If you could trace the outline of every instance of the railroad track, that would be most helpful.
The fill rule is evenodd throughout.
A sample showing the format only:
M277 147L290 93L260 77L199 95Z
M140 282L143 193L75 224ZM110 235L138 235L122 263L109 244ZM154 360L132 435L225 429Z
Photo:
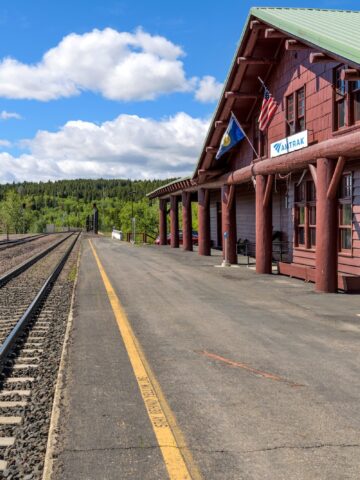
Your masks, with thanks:
M38 234L40 235L35 235L18 239L14 240L8 240L10 241L4 240L0 241L0 251L17 246L23 244L28 243L43 237L50 234Z
M73 282L69 275L76 259L74 248L80 236L72 234L59 242L46 254L22 271L8 279L0 289L0 478L17 479L40 479L46 443L53 392L62 344L62 336L65 329Z
M71 234L52 244L38 253L27 259L23 262L9 270L2 275L0 275L0 288L10 281L12 279L19 275L30 267L42 258L55 249L74 234Z

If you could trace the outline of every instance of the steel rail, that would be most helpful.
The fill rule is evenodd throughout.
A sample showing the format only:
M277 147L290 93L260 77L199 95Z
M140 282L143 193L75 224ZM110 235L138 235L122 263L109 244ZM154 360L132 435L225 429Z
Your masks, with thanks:
M25 240L37 238L45 235L45 233L41 234L29 235L27 236L14 239L6 239L0 240L0 245L17 243L17 242Z
M67 260L81 233L79 233L66 251L54 270L47 279L30 305L2 344L0 348L0 372L5 368L8 357L20 336L22 335L26 327L31 321L38 310L41 304L46 298L46 297L52 288Z
M16 266L1 276L0 277L0 288L4 286L4 285L30 267L57 247L74 234L72 232L71 234L62 239L56 243L51 245L39 253L26 260L19 265Z
M27 237L21 239L13 240L5 241L7 240L1 241L0 242L0 249L1 251L10 248L23 244L27 243L45 236L49 234L38 234L40 235L36 235Z

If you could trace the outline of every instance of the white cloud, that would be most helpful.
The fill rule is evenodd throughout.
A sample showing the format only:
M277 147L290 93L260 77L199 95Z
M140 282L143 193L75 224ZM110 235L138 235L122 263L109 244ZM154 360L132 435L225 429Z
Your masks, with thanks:
M24 64L12 58L4 58L0 63L0 96L15 99L32 99L45 101L77 95L84 91L90 91L99 93L108 99L129 101L154 99L161 94L174 92L193 91L195 80L186 78L183 63L180 59L184 54L183 49L161 36L151 35L138 28L134 33L120 32L110 28L102 30L95 29L82 35L71 34L63 38L59 44L46 52L40 62L33 64Z
M90 122L78 121L67 122L58 132L39 131L33 139L22 142L22 146L28 148L29 152L16 157L4 152L0 154L0 182L42 180L66 178L94 178L98 177L143 179L150 178L165 178L185 175L191 173L196 163L208 126L208 120L193 118L185 113L179 113L174 116L157 121L152 119L129 115L121 115L112 121L108 121L98 125Z
M8 112L4 110L0 112L0 119L3 120L14 119L18 119L18 120L22 119L22 116L20 114L13 112Z
M11 142L8 142L10 141L4 139L0 139L0 147L9 147L11 146Z
M204 76L199 82L198 88L195 93L195 98L199 101L205 103L210 102L214 102L218 100L222 91L223 84L218 82L213 76Z

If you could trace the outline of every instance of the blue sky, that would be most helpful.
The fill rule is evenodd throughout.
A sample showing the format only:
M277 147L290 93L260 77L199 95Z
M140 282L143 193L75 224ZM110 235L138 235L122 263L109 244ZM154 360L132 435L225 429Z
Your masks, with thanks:
M359 9L359 1L260 1L254 2L235 0L210 1L200 0L173 2L158 0L115 1L111 0L64 0L57 2L46 0L1 0L0 12L0 182L19 180L41 180L63 178L129 177L133 178L164 177L188 173L195 163L221 88L232 60L237 43L251 6L278 6Z

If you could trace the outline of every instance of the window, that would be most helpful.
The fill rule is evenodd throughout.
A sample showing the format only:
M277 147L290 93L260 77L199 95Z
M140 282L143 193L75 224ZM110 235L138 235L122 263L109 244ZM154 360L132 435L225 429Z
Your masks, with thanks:
M351 83L351 99L352 107L351 105L353 123L360 121L360 80L352 82Z
M335 128L337 129L345 126L346 122L345 110L346 104L345 106L346 92L346 86L345 81L341 80L341 72L345 69L344 65L335 69L334 75L335 93Z
M286 136L290 136L294 134L305 130L305 88L303 87L290 95L286 97Z
M339 252L351 253L352 245L352 177L351 173L345 173L342 178L339 191Z
M307 248L315 248L316 244L316 189L315 185L313 181L306 182L307 188L307 197L308 207L307 205L308 213L308 224L309 222L308 231L308 243Z
M286 109L287 129L287 136L293 135L295 132L295 117L294 98L294 94L291 95L286 98Z
M310 249L315 248L316 244L316 191L314 181L305 181L295 187L295 246Z
M345 81L341 79L341 72L347 68L345 65L337 67L334 71L334 129L337 130L343 127L353 125L358 122L360 122L360 80L354 81Z

